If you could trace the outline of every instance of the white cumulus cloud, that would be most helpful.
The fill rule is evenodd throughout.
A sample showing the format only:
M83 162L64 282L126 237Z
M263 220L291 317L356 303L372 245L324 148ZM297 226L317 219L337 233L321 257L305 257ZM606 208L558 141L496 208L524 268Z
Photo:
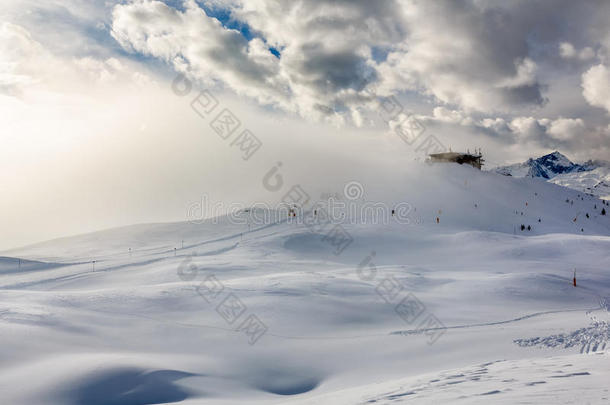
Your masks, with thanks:
M593 106L604 108L610 113L610 69L602 64L600 64L592 67L582 75L582 81L583 95L587 102Z

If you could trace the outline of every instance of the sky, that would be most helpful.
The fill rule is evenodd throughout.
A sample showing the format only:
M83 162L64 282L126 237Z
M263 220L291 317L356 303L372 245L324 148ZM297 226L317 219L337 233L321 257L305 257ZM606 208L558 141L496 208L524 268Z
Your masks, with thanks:
M410 0L170 0L162 1L140 0L2 0L0 8L0 250L52 238L134 223L184 221L198 202L250 204L279 198L262 185L262 178L279 163L285 180L306 187L313 195L340 190L346 181L374 182L425 157L427 140L444 149L467 150L481 148L489 167L515 162L557 150L576 161L610 158L610 1L524 1L450 0L433 2ZM238 128L213 126L228 114Z

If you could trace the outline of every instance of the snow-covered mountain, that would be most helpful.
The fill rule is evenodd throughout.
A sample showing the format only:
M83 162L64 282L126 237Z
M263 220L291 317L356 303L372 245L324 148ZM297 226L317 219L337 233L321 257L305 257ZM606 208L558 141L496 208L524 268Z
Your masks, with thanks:
M137 225L45 242L0 253L0 404L51 404L269 404L310 405L477 403L513 404L535 398L538 403L607 403L608 355L606 347L610 341L610 274L610 215L602 215L603 203L596 198L537 179L505 177L466 166L414 164L388 175L387 184L377 181L364 184L363 200L351 200L355 206L335 225L289 222L285 216L251 226L225 216L195 224L187 222ZM407 201L412 210L365 223L358 214L384 205L394 207ZM341 250L339 228L352 240ZM578 288L571 283L575 268ZM276 217L253 214L251 219Z
M597 196L604 199L610 199L610 162L590 160L581 164L572 162L564 155L557 151L535 159L530 157L526 162L503 166L498 167L492 170L505 176L522 177L536 177L545 179L553 183L576 190Z
M586 171L588 167L571 162L566 156L557 151L535 159L531 158L524 162L506 166L502 166L495 169L496 172L507 176L520 177L541 177L545 179L551 179L559 174Z

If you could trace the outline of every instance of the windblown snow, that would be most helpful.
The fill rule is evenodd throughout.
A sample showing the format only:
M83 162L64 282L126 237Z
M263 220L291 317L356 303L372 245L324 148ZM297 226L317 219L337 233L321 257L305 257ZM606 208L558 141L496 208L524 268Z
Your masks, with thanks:
M358 200L345 199L345 204L379 203L391 207L405 201L412 207L406 220L378 218L377 222L357 220L348 212L339 223L313 226L279 215L266 223L236 223L223 216L203 222L137 225L66 238L4 252L0 256L0 404L237 404L285 404L514 403L608 403L609 397L610 358L607 353L610 336L610 215L600 214L606 204L595 197L534 178L507 177L452 164L433 166L422 164L382 182L363 183L365 194ZM332 231L342 230L352 241L340 250Z

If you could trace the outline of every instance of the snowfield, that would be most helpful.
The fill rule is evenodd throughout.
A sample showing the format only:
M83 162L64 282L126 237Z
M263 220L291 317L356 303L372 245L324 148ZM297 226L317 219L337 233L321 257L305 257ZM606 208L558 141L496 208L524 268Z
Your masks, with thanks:
M0 253L0 404L232 404L241 403L268 404L531 403L608 403L610 316L610 215L601 216L601 200L536 178L514 178L450 164L434 166L421 164L382 182L364 182L364 198L345 203L381 202L391 207L403 201L411 205L407 221L385 218L363 223L346 214L340 225L352 241L340 251L330 235L336 224L312 227L283 216L272 222L247 225L221 217L198 224L182 223L136 225L51 241ZM577 288L571 284L576 269Z
M595 195L602 199L610 200L610 168L602 166L590 171L560 174L550 180L550 182L577 190L581 190L586 193Z

